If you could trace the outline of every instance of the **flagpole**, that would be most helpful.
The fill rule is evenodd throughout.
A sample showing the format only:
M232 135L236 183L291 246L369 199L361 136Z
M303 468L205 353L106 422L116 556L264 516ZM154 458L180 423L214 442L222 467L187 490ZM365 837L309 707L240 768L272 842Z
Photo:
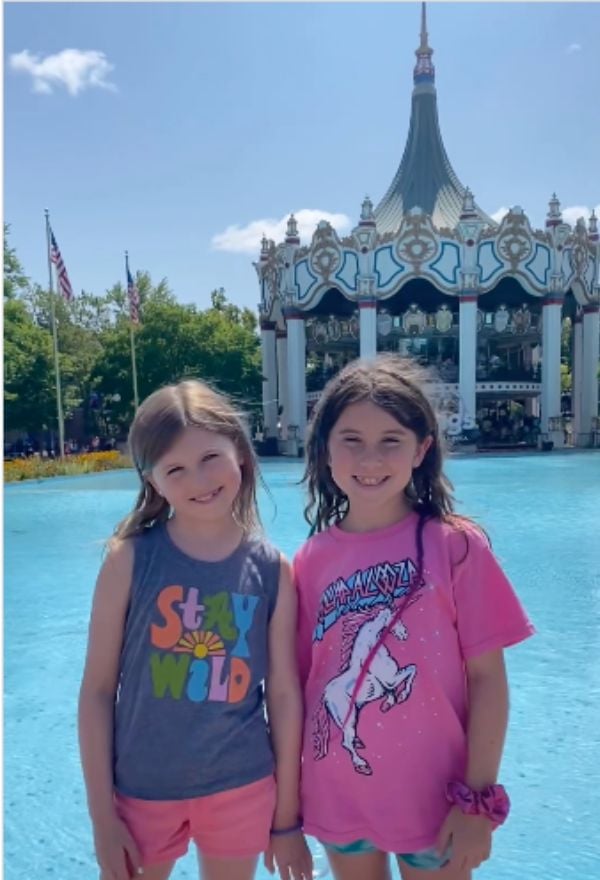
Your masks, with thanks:
M55 373L59 443L59 457L63 459L64 455L65 434L64 436L64 418L62 400L57 330L56 311L53 286L51 252L49 213L47 209L45 209L48 266L49 276L49 284L51 311L51 320Z
M134 408L136 412L140 404L139 403L136 358L134 329L134 323L131 316L131 304L129 301L130 317L130 342L131 350L132 372L133 381L134 403ZM129 295L129 273L128 253L126 250L125 254L126 268L127 290Z

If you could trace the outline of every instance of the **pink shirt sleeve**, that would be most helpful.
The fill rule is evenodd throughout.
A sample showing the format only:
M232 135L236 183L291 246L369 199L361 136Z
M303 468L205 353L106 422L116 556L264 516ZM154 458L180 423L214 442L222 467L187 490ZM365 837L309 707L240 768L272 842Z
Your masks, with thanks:
M508 647L524 640L535 632L510 582L502 570L491 549L487 538L476 527L466 524L462 533L454 528L451 536L452 560L459 560L454 564L453 585L459 637L464 658L469 659L490 651Z

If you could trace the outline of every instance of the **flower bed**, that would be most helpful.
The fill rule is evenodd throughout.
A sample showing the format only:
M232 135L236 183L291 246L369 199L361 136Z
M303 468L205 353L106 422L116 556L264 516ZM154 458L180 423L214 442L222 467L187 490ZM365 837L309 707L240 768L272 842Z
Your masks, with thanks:
M33 456L27 458L4 461L4 476L5 482L13 482L31 479L40 479L58 476L72 476L89 473L132 467L130 459L117 451L108 451L104 452L94 452L68 456L63 459L50 459Z

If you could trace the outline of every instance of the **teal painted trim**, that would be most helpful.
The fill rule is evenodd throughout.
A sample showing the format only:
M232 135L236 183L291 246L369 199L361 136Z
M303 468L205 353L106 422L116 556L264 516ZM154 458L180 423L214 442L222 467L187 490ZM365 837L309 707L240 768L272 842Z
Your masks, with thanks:
M443 242L441 252L438 258L434 263L430 264L431 271L436 273L442 280L448 283L455 284L459 281L457 277L460 266L460 250L458 245L448 242ZM453 277L449 278L436 269L435 267L444 257L446 249L454 249L456 253L456 264L453 273Z
M318 282L318 276L314 275L310 269L308 263L308 259L303 259L294 266L294 282L296 286L298 294L298 299L299 301L307 298L311 290ZM305 266L307 274L314 280L310 283L306 290L302 294L302 289L297 276L298 271L301 266Z
M374 271L377 277L377 285L379 289L386 287L400 274L405 271L406 266L398 262L394 257L392 244L375 251L374 267ZM382 282L379 269L377 268L378 256L385 251L389 251L389 255L393 264L398 266L398 271L394 272L385 282Z
M525 264L525 269L542 285L547 284L548 276L550 271L551 263L549 249L539 243L536 243L535 251L533 256L527 264ZM537 259L539 251L544 251L546 255L547 263L543 278L540 278L530 267Z
M358 288L357 283L358 267L358 258L355 252L344 250L343 255L344 257L342 265L340 269L334 277L350 291L356 292ZM347 261L349 263L352 258L355 264L354 279L354 286L351 286L345 279L341 277L345 269Z
M483 284L487 283L495 274L504 268L504 264L498 257L495 250L494 242L485 242L479 246L477 258L477 268L479 268L481 273L480 278L480 283ZM483 277L483 267L480 262L480 255L484 248L491 250L491 255L496 261L497 265L490 272L487 276Z

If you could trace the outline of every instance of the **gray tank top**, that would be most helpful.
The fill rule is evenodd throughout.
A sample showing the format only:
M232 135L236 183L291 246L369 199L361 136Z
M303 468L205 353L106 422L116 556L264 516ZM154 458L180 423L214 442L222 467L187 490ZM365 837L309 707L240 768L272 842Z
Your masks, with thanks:
M114 787L124 795L151 800L180 800L216 793L254 782L272 773L274 764L264 706L263 682L267 673L268 626L277 598L280 564L279 553L264 540L247 539L226 559L219 562L203 562L189 557L173 543L164 524L156 525L134 540L135 557L129 609L126 619L115 710L114 745Z

